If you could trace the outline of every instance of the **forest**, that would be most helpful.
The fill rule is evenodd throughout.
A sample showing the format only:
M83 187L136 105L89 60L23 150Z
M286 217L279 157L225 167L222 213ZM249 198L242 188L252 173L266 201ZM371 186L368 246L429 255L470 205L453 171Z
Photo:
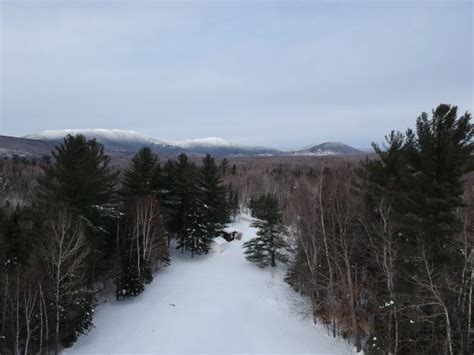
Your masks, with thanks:
M142 147L128 163L114 162L102 145L81 135L68 135L49 157L38 159L14 157L0 160L0 354L60 353L92 328L98 296L112 292L119 302L147 292L147 284L160 282L160 270L173 263L169 250L174 247L191 259L208 254L214 237L239 214L249 212L254 218L257 235L245 243L243 252L248 260L263 269L285 268L286 282L306 299L309 306L305 310L314 323L324 325L331 337L343 337L359 351L371 354L472 354L474 347L472 299L474 279L474 130L470 113L458 114L456 106L441 104L429 114L422 113L406 132L389 131L383 145L373 144L373 153L362 159L344 156L314 157L228 157L222 159L181 155L168 159L159 158L149 147Z

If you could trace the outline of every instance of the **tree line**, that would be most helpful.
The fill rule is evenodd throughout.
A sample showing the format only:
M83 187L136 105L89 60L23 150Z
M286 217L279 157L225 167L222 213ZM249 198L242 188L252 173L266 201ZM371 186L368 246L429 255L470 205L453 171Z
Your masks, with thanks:
M63 348L72 345L80 335L88 332L93 325L93 316L97 293L110 286L108 280L113 280L116 298L120 300L135 296L144 291L146 284L151 282L156 271L170 262L169 251L172 239L176 239L176 247L191 256L208 253L212 239L238 210L236 192L222 182L221 169L210 155L206 156L199 166L182 153L176 161L168 160L163 166L150 148L144 147L133 157L128 167L121 171L114 168L102 145L81 135L69 135L52 153L52 160L31 164L36 170L39 163L42 172L29 184L28 191L34 190L30 203L22 203L15 207L7 204L0 211L0 265L1 269L0 292L0 353L22 354L52 352L57 353ZM12 162L15 169L18 163Z

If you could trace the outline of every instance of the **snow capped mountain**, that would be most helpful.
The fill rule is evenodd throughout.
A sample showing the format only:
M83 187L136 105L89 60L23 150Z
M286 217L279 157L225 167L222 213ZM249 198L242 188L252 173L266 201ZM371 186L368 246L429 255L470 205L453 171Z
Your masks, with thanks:
M144 146L149 146L157 153L167 155L173 155L183 151L181 148L153 138L144 135L134 131L130 131L113 129L65 129L63 130L48 130L35 134L25 136L24 138L56 142L61 142L65 136L70 135L82 134L83 135L90 139L96 139L99 143L103 144L106 149L110 151L123 152L135 152Z
M28 135L22 138L41 140L58 143L62 141L69 134L73 135L82 134L90 139L95 139L100 143L104 145L107 150L119 152L135 152L144 146L150 146L156 153L166 155L174 155L185 152L199 156L210 154L214 156L242 156L265 155L277 155L282 153L276 149L261 147L252 147L235 144L217 137L210 137L206 138L181 141L163 141L155 139L133 131L100 129L65 129L63 130L49 130L41 132L37 134Z
M23 138L31 141L36 140L52 143L59 143L68 135L82 134L90 139L96 139L99 143L103 144L107 151L121 153L134 153L144 146L149 146L155 152L160 155L169 156L175 156L181 153L185 153L198 156L203 156L207 154L218 157L231 156L269 156L292 155L315 156L340 155L350 155L363 153L360 151L343 143L335 142L327 142L322 144L311 146L292 152L285 152L272 148L256 146L247 146L233 143L218 137L211 137L178 141L165 141L156 139L134 131L111 129L66 129L62 130L48 130L35 134L24 136Z
M340 155L346 155L361 154L362 151L342 143L338 142L326 142L321 144L312 146L298 151L293 152L296 155L310 155L319 156Z
M159 141L134 131L130 131L114 129L110 130L106 129L66 129L62 130L48 130L38 133L39 134L28 135L23 138L42 140L63 140L64 136L71 135L82 134L89 138L94 138L98 140L116 141L147 144L166 144L165 142Z

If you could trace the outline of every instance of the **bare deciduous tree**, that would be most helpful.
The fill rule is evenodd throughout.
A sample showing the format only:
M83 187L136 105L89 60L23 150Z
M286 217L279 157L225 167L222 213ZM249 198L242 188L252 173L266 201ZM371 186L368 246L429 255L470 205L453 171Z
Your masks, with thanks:
M55 352L59 353L59 337L61 325L62 302L76 292L85 282L85 272L88 250L84 233L82 226L66 211L61 211L51 220L47 224L47 241L43 244L40 252L46 268L48 276L53 286L55 309Z

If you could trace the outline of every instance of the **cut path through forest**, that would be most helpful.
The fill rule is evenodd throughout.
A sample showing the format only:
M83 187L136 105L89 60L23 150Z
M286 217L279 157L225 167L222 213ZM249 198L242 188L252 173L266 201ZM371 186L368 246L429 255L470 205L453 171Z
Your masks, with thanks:
M171 265L159 271L152 282L140 296L120 303L112 298L98 306L94 319L95 327L86 335L81 337L73 347L64 351L65 354L140 353L223 353L354 354L353 347L343 340L329 337L324 327L313 325L311 320L303 316L305 305L304 299L294 292L283 280L284 272L280 270L261 269L246 260L241 247L244 242L255 236L255 231L248 216L239 216L230 229L243 232L243 240L230 242L229 248L222 253L212 253L191 259L189 254L173 251Z

